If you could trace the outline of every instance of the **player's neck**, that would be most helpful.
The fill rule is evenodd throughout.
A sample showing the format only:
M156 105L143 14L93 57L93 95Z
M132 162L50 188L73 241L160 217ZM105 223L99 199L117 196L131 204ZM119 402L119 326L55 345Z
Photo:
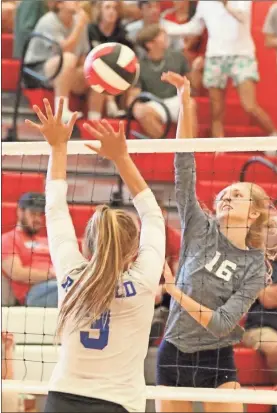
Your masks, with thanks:
M245 242L248 230L246 226L246 228L237 227L233 227L233 228L227 225L221 223L220 227L221 233L223 233L228 240L236 247L243 250L247 250L248 249Z
M150 60L155 61L160 61L164 59L165 55L165 51L163 49L162 51L157 49L152 49L154 50L148 51L148 56Z
M99 24L99 28L102 33L107 36L111 35L113 32L115 28L115 24L113 23L112 23L101 21Z

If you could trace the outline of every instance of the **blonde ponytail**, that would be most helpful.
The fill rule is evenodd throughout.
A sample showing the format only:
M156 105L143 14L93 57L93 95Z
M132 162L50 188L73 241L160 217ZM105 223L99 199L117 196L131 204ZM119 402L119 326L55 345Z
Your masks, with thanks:
M91 324L110 309L111 303L115 296L120 279L126 269L126 266L134 256L138 247L138 235L137 228L132 218L123 211L117 210L113 210L106 206L102 206L97 208L95 213L87 225L85 236L85 247L91 253L92 258L77 281L66 295L61 308L58 322L57 335L60 336L67 320L70 318L72 323L71 327L72 331L86 323L85 319L89 318Z

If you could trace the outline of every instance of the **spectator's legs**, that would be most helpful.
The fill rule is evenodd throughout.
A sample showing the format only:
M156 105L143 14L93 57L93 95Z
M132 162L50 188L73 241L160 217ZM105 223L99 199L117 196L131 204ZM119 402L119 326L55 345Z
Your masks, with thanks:
M225 89L214 88L210 88L209 91L210 102L211 110L211 133L212 137L219 138L224 137L224 129L223 122L224 118L225 100Z
M228 78L229 77L230 59L227 57L206 57L205 62L203 80L203 84L206 89L208 89L210 99L211 115L211 133L212 137L219 138L224 137L224 129L223 124L225 101L225 94Z
M105 109L105 105L106 101L107 98L105 94L100 94L90 88L90 90L88 93L88 119L91 120L100 120L103 115Z
M55 110L58 103L60 97L64 97L64 107L63 118L65 122L71 117L72 113L69 109L69 96L72 89L73 83L76 83L75 75L76 73L76 67L78 59L74 54L67 52L63 53L63 65L60 74L53 80L53 84L55 92ZM55 71L59 62L59 57L55 56L47 61L45 64L44 69L46 76L51 76Z
M256 85L254 81L249 79L238 85L238 91L240 98L242 106L246 112L253 116L258 122L265 131L270 135L276 134L276 129L271 119L267 113L261 108L257 102L256 97Z
M162 120L158 113L152 108L148 105L144 103L138 103L134 105L133 113L135 118L140 124L144 131L146 135L152 138L157 138L161 137L164 129Z
M28 307L57 308L58 304L58 297L57 280L50 280L48 281L39 283L33 286L30 290L26 298L26 304Z

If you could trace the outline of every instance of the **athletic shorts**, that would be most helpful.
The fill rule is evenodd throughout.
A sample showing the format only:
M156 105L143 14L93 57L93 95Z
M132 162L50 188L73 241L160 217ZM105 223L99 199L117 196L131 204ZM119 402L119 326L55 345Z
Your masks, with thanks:
M236 368L234 363L233 348L229 347L213 350L207 350L194 353L184 353L180 351L172 344L164 340L161 344L158 352L157 365L157 373L156 377L157 385L166 386L210 388L217 388L226 383L233 382L237 382Z
M171 121L177 123L179 114L180 106L180 101L178 96L177 95L173 97L165 99L159 99L162 101L169 111L171 117ZM149 106L155 110L159 115L163 123L167 123L167 115L165 109L158 102L154 101L152 101L145 103Z
M259 74L257 61L254 57L244 56L224 56L220 57L207 57L205 60L205 65L203 79L203 85L207 88L214 88L225 89L227 85L228 79L231 78L235 87L241 84L247 80L259 81Z
M89 398L77 395L70 394L57 392L49 392L46 402L46 405L44 411L46 413L74 413L78 412L87 413L107 413L105 412L114 413L127 413L127 410L120 405L111 402L93 398Z

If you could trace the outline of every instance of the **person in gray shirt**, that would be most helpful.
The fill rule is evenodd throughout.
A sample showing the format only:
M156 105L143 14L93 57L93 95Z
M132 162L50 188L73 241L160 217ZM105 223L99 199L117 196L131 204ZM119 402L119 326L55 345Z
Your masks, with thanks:
M69 96L71 92L80 95L87 93L88 105L89 112L93 103L91 98L90 91L91 90L85 80L83 68L83 64L86 56L90 49L87 36L87 26L89 19L88 15L80 6L77 1L57 1L54 10L47 13L40 19L35 27L34 32L43 35L56 42L61 46L63 53L63 64L61 72L50 84L46 83L45 86L54 88L55 94L55 110L57 110L60 97L64 96L64 105L63 120L67 121L71 118L72 114L69 108ZM57 50L54 46L40 38L33 38L30 43L25 58L26 65L41 75L46 75L48 78L55 73L60 60ZM34 87L32 79L25 77L26 87ZM80 111L79 117L83 116Z
M269 10L268 14L267 14L263 29L263 33L265 34L265 43L266 47L275 49L277 53L277 4L275 1L275 5L274 3Z
M157 371L157 385L167 386L200 387L234 389L240 387L237 379L232 346L242 340L243 330L239 325L242 316L246 313L266 283L266 271L264 247L265 242L264 235L268 218L269 198L261 187L251 183L236 183L222 190L216 199L216 218L209 216L201 209L197 200L195 188L196 182L195 162L193 153L176 153L175 158L175 176L176 198L182 227L182 242L176 283L167 266L164 273L168 291L172 297L169 315L165 331L164 339L159 349ZM177 88L181 106L178 127L177 138L193 138L193 111L191 102L189 81L178 74L166 72L161 79ZM188 402L163 401L158 403L157 412L192 411L192 404ZM204 407L206 411L229 411L243 412L243 406L231 402L227 405L206 403Z
M173 71L183 76L188 73L195 85L197 82L197 74L195 70L190 71L190 67L188 62L181 51L172 50L168 45L168 37L164 29L157 24L153 24L142 29L137 38L137 43L146 50L145 56L140 58L140 76L138 82L135 86L129 93L129 105L134 98L142 92L147 92L153 95L167 107L172 122L177 122L179 110L179 100L176 92L176 88L169 84L164 84L161 80L161 76L164 71ZM164 125L167 121L167 113L161 104L154 100L144 103L137 102L133 109L133 114L135 118L141 125L146 135L152 138L158 138L163 134ZM201 73L198 78L201 79Z

